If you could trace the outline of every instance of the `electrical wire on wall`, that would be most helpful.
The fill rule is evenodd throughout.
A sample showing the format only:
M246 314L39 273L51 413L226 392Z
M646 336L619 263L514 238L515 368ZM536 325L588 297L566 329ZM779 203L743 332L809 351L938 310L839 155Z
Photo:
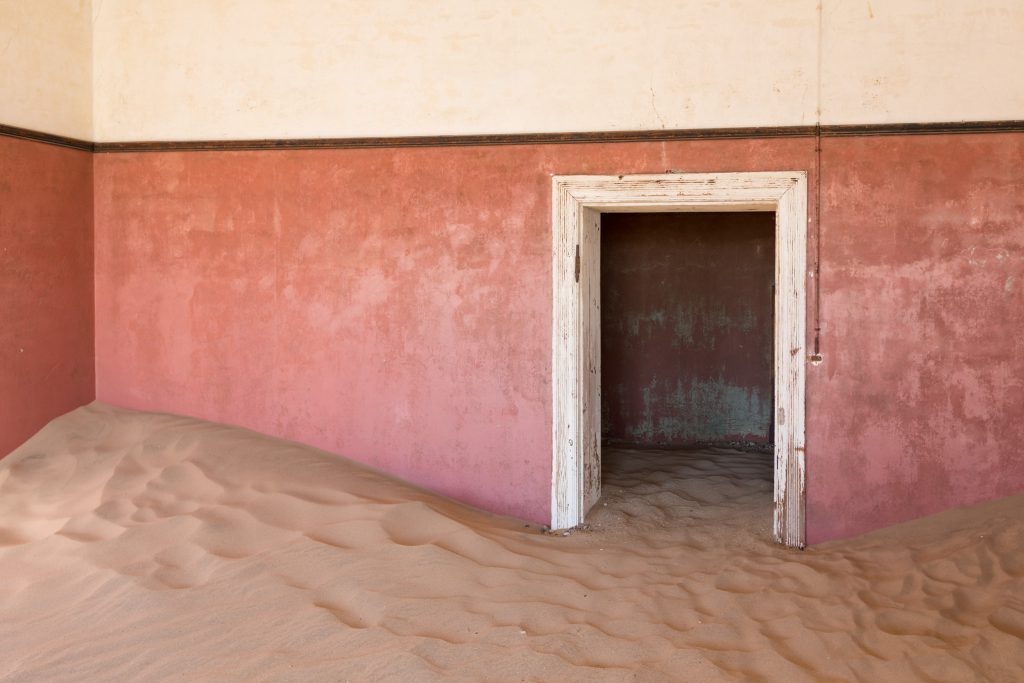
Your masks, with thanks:
M815 202L814 239L815 249L813 274L814 280L813 321L813 352L809 359L816 364L822 361L820 344L821 328L821 193L822 177L822 140L821 129L822 107L822 72L823 10L824 0L819 0L817 5L818 19L817 62L816 122L815 133Z

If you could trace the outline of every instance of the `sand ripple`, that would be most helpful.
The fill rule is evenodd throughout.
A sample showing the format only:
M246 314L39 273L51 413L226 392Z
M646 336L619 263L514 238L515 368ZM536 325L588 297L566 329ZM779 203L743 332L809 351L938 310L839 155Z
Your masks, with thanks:
M584 528L566 536L477 511L313 449L198 420L120 410L97 403L59 418L0 464L0 672L4 681L255 680L294 681L929 681L1024 681L1024 496L943 514L852 540L792 552L769 543L772 463L762 454L710 449L684 452L615 450L606 453L605 494Z

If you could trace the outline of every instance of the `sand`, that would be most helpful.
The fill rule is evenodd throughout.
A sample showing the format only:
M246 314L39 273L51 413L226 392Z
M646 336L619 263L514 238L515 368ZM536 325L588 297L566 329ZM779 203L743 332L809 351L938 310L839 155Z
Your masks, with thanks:
M771 466L764 455L729 450L606 452L605 495L583 529L564 537L460 505L321 451L242 430L181 417L125 411L96 403L55 420L0 465L0 681L717 681L721 680L1024 681L1024 496L949 512L859 538L796 551L770 543Z

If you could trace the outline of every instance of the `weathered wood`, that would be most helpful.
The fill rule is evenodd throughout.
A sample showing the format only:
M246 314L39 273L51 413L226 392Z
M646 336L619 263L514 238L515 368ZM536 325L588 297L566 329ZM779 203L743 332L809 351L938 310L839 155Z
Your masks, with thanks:
M805 547L805 379L807 354L806 350L807 218L807 199L806 178L801 176L779 199L776 211L775 367L775 458L773 530L777 542L794 547Z
M552 508L551 528L568 528L577 524L584 514L580 509L579 481L580 459L577 455L579 439L579 364L577 359L579 346L579 315L580 299L575 274L576 249L579 243L578 216L578 203L573 200L567 187L561 186L556 178L553 183L553 225L562 227L553 234L553 290L552 375L558 380L552 383L553 399L552 439L553 443L553 467L551 502Z
M553 178L553 262L552 392L553 400L552 528L568 528L579 524L600 495L600 212L774 211L776 215L775 388L775 490L774 535L779 542L796 547L804 546L805 456L806 270L807 219L806 178L805 172L754 172L748 173L639 175L635 176L566 176ZM577 252L581 261L577 277Z
M581 412L579 421L582 431L580 436L581 450L583 455L581 472L582 510L584 515L599 499L601 494L601 390L600 374L601 352L600 281L600 212L585 207L580 213L581 239L581 277L580 286L581 308L580 350L581 354L580 383L579 391Z

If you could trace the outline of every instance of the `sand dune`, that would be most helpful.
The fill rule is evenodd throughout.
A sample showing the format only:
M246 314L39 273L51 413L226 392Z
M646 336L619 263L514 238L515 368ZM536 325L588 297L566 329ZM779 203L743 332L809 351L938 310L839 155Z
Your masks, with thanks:
M948 513L848 541L792 552L769 543L771 468L763 455L730 451L618 451L607 454L606 493L585 529L564 537L465 507L310 448L192 419L119 410L97 403L59 418L0 464L0 675L6 681L272 680L277 681L806 681L1024 681L1024 496Z

